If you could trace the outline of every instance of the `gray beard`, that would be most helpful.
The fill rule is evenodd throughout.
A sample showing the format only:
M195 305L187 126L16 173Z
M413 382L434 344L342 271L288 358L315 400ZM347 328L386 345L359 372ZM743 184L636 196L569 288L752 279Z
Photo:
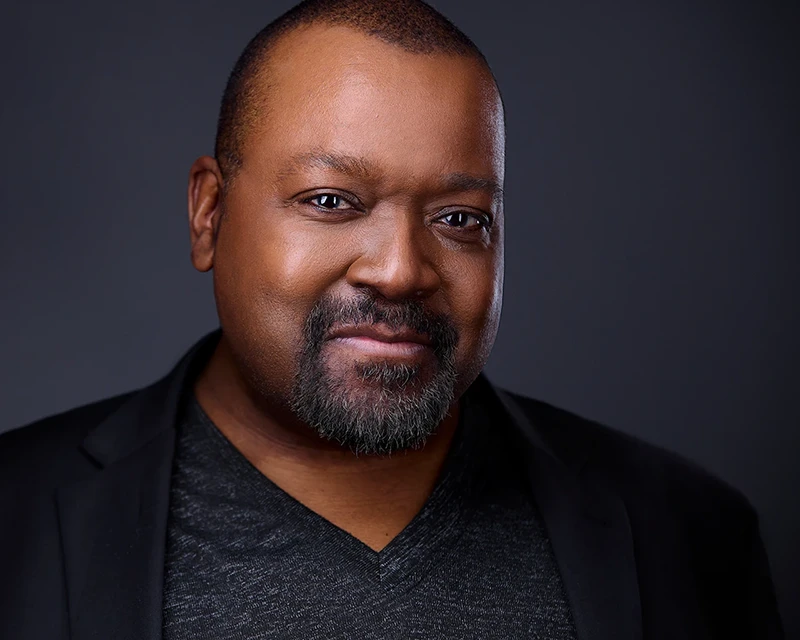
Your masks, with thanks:
M290 402L292 409L300 420L311 427L323 438L337 442L357 455L386 455L404 450L421 448L446 416L453 402L457 380L454 355L457 334L448 319L428 312L417 302L396 303L389 309L380 308L374 298L359 298L355 303L327 297L316 304L309 315L304 330L304 347L300 354ZM418 366L389 362L353 363L354 371L361 384L356 388L350 388L345 380L333 375L326 366L323 349L327 332L337 322L384 323L393 328L409 327L431 338L438 366L428 380L422 380Z

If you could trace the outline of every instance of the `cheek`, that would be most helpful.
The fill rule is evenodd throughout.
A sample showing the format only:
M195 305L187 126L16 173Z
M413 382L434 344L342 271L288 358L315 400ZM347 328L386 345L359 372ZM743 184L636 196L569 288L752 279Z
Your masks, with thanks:
M501 255L495 254L483 260L476 260L460 265L460 269L449 280L449 284L452 314L460 333L460 339L457 356L460 370L470 383L484 366L495 340L498 327L502 302L502 292L503 276Z
M293 375L297 354L301 345L302 330L307 314L320 297L346 270L347 256L337 254L328 236L314 232L301 224L281 217L283 211L265 213L262 218L238 212L222 223L215 252L214 271L214 285L220 322L224 332L238 356L254 374L284 388Z
M348 256L336 250L344 244L331 241L330 235L282 212L271 212L264 215L262 220L248 220L243 216L243 223L234 225L219 237L218 255L215 259L215 269L220 268L226 275L226 283L243 295L254 296L251 300L243 299L238 302L245 308L260 303L301 310L312 305L326 287L346 270Z

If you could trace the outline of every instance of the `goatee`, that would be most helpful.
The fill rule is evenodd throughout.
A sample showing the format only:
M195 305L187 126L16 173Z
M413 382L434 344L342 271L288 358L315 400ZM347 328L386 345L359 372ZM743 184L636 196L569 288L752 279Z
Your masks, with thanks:
M399 451L421 448L445 417L454 399L456 383L455 350L458 339L457 331L447 316L428 311L420 301L387 302L374 296L360 295L353 300L330 296L321 298L310 311L304 326L302 347L299 357L290 403L297 416L326 439L337 442L357 455L386 455ZM393 330L410 330L428 338L435 357L433 371L425 375L427 367L383 360L351 363L355 380L364 383L354 386L346 374L335 373L326 364L323 351L327 337L334 326L377 324L382 324Z

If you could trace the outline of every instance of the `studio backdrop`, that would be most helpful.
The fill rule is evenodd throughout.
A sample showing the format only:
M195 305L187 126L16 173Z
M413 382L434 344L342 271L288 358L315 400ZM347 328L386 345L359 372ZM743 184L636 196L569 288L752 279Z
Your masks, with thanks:
M798 24L795 3L693 0L549 2L438 0L432 3L466 32L487 55L500 84L507 112L506 279L502 326L487 372L496 383L576 412L686 455L745 492L759 512L788 638L800 637L799 482L800 378L798 224ZM194 157L212 152L218 104L230 67L254 32L289 7L290 1L28 2L9 0L0 10L0 217L0 407L0 432L92 400L148 384L166 372L188 346L217 325L210 276L193 271L189 261L185 183Z

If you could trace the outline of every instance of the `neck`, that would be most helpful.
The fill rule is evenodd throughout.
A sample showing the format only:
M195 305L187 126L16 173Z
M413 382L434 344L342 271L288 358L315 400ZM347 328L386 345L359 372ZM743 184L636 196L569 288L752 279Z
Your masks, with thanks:
M422 449L403 451L390 456L356 455L336 443L325 440L309 427L298 423L284 412L271 411L263 400L254 396L239 374L223 338L205 368L196 380L194 390L199 403L220 431L259 471L296 500L378 552L409 523L422 507L435 486L458 423L458 407L457 403Z

